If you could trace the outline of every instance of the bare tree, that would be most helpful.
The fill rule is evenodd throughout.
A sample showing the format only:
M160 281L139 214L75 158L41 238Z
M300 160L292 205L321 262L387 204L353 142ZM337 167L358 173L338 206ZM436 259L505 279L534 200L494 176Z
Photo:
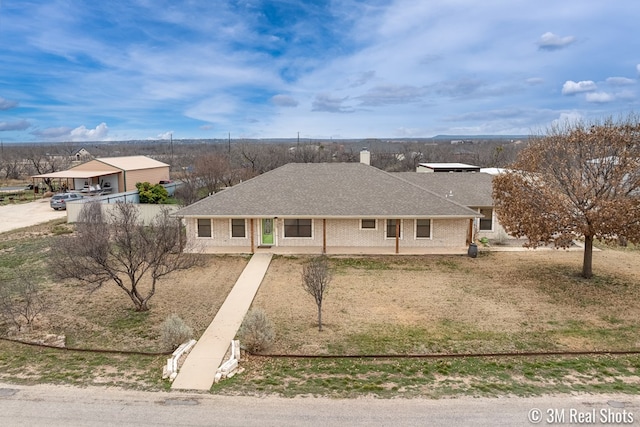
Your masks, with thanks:
M584 237L584 251L582 277L592 278L592 250L594 240L623 239L636 243L640 241L640 124L637 117L631 116L627 119L616 122L609 118L605 122L567 124L550 128L546 135L537 138L521 153L511 172L497 176L494 180L494 196L498 218L508 233L517 237L528 237L530 247L551 243L558 247L567 247L575 237Z
M331 272L329 267L327 258L323 256L313 258L303 266L302 279L302 284L305 291L313 297L318 309L318 330L322 332L322 306L325 293L331 280Z
M181 249L183 240L181 223L177 219L170 217L168 210L163 210L150 225L143 225L139 218L138 210L134 204L117 203L113 213L107 218L103 218L101 206L97 203L91 202L84 205L79 217L76 236L60 237L55 244L56 249L52 258L52 270L62 279L75 279L98 287L108 282L113 282L129 296L137 311L149 311L149 301L155 293L158 280L175 271L187 269L193 266L197 260L197 256L183 253Z
M46 303L39 286L22 274L21 276L16 279L0 283L0 313L6 321L11 323L20 331L24 322L27 328L30 328L37 316L45 310Z
M69 166L71 162L69 157L58 152L58 148L53 146L39 145L33 145L28 148L26 157L33 172L38 175L51 173L65 169ZM53 191L53 182L51 178L43 178L43 182L46 184L50 191Z
M186 172L182 172L177 177L181 183L176 189L174 196L182 205L186 206L192 204L200 199L200 181L194 173Z
M213 193L220 190L227 176L230 175L231 167L229 157L225 155L216 153L208 153L200 156L195 159L195 174L202 186L206 187L208 193Z

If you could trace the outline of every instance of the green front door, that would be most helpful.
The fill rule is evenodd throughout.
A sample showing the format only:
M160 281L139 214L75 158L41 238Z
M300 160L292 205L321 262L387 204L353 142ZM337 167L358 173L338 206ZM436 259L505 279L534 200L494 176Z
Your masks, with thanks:
M262 221L262 238L261 243L264 245L271 245L274 243L273 228L273 218L263 218Z

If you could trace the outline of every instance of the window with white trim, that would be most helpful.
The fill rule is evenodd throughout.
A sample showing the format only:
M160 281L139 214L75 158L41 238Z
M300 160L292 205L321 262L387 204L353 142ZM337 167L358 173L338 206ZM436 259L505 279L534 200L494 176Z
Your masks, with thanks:
M197 219L197 236L203 238L211 238L212 236L212 230L211 219Z
M386 224L386 237L389 238L395 238L396 236L396 219L387 219ZM399 238L402 238L402 222L400 219L400 234Z
M236 238L245 238L246 236L246 223L245 219L231 219L231 237Z
M312 219L284 219L284 237L289 238L293 237L312 238Z
M416 238L431 238L431 219L415 219L415 226Z
M483 217L479 219L479 231L493 231L493 208L482 208L478 210Z
M376 219L361 219L361 224L360 222L361 229L366 230L374 230L377 228L376 225Z

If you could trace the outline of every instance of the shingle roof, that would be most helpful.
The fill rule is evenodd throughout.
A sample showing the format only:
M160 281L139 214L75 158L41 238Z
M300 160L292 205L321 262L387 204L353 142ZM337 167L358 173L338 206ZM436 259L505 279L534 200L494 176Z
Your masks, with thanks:
M398 217L455 217L470 218L477 215L474 211L391 174L370 166L359 163L319 163L309 164L291 163L210 196L176 212L176 216L259 217L267 216L280 217L376 217L381 218Z
M393 174L403 179L430 190L439 195L448 197L452 200L465 206L476 207L486 207L493 206L492 187L493 176L486 173L470 173L466 172L438 173L399 172Z
M98 158L93 160L95 160L117 168L123 170L137 170L170 166L168 164L155 160L146 156L126 156L124 157L118 157Z

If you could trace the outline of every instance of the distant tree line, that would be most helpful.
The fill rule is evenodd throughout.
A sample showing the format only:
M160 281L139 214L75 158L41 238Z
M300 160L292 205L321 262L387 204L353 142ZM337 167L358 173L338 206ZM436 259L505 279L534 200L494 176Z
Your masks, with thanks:
M66 169L78 163L73 155L81 148L85 148L92 157L104 157L145 155L171 165L172 178L186 182L177 195L183 202L188 203L288 163L357 162L362 148L371 151L371 165L387 171L413 171L421 162L456 162L469 163L483 167L504 167L515 160L520 145L509 140L477 140L470 144L453 144L449 141L417 140L390 141L375 139L360 140L321 141L273 140L197 140L123 141L119 142L3 144L0 153L0 180L26 180L32 175L50 173ZM44 179L45 184L52 190L54 183Z

